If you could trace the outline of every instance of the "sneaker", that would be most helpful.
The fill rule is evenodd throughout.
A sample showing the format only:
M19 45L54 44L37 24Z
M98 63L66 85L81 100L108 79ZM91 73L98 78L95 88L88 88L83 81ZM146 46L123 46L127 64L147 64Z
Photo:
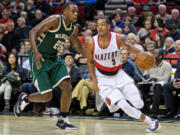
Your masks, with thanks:
M10 104L6 104L4 108L3 112L10 112Z
M68 117L66 118L62 118L60 121L59 119L57 123L56 124L56 128L57 128L68 130L75 130L78 128L73 125L73 124L69 122Z
M149 133L158 131L161 127L161 126L158 120L153 120L149 127L150 128L145 129L147 130L145 131Z
M27 99L27 94L25 93L21 93L18 98L18 100L14 107L14 115L16 116L20 116L20 114L25 108L25 107L30 103L26 101Z

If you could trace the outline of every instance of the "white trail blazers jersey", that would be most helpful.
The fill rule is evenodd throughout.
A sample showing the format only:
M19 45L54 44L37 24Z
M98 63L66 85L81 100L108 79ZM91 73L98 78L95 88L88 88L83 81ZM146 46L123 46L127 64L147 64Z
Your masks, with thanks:
M99 43L99 36L97 35L93 37L94 46L93 47L94 50L93 57L95 67L103 74L108 75L115 75L118 71L118 70L122 68L122 61L120 55L120 50L119 46L117 42L117 34L112 32L110 32L110 40L106 48L102 48Z

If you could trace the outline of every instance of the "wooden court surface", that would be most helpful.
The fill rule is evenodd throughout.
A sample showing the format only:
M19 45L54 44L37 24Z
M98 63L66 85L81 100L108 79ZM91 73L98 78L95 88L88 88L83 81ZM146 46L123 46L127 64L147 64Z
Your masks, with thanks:
M78 130L74 131L67 131L55 128L55 123L56 125L57 118L47 117L17 117L19 118L12 116L0 116L0 135L180 135L180 124L170 123L161 123L162 127L158 133L146 133L145 130L147 126L144 122L124 121L103 120L90 119L71 119L69 120L78 127Z

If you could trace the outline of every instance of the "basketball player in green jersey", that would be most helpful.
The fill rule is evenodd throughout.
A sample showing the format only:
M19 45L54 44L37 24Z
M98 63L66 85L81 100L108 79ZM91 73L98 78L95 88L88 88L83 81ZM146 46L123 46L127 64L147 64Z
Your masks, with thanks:
M77 37L77 33L78 33L77 29L73 24L77 19L78 9L76 5L72 3L68 3L63 6L63 15L54 15L49 17L33 28L30 32L30 39L32 47L32 52L30 55L30 61L33 79L35 85L39 92L34 94L28 95L24 93L21 93L16 104L14 108L14 112L15 116L20 116L20 114L24 109L26 105L30 102L48 102L52 97L52 88L59 86L62 91L61 99L60 104L61 102L60 112L61 110L61 116L58 120L56 127L63 129L76 129L76 127L68 121L68 117L67 117L71 100L72 89L70 81L70 77L66 68L60 57L56 55L59 50L63 49L64 43L66 39L70 39L75 47L81 54L85 56L85 51L78 38Z

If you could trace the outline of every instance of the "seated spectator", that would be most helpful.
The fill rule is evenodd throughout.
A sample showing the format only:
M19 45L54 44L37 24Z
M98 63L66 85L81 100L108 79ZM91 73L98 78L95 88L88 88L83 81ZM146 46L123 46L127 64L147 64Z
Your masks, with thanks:
M70 40L65 40L64 46L64 50L63 53L65 54L66 53L70 53L70 51L73 55L74 56L78 53L74 47L72 45Z
M138 20L138 18L136 14L136 8L133 6L129 6L127 10L127 16L129 16L131 18L132 22L132 24L135 24Z
M79 39L83 46L86 48L86 44L89 38L92 37L92 31L88 29L86 29L83 33L82 31L82 36L78 36Z
M10 102L12 90L13 85L19 86L17 85L21 83L20 82L21 78L23 78L23 71L22 67L18 65L18 59L16 55L12 53L11 52L8 56L7 64L4 68L3 75L4 76L1 80L2 84L0 86L0 94L4 94L5 104L4 111L9 111L10 109Z
M28 0L25 6L24 12L25 10L27 13L27 18L28 18L27 22L32 21L30 20L34 19L35 10L36 10L34 6L34 2L32 0Z
M153 41L149 41L151 42L147 43L146 47L146 51L151 53L152 55L155 50L157 48L155 46L155 42Z
M130 29L128 25L125 25L122 29L122 34L125 39L126 40L129 33L130 33ZM115 26L114 30L116 28ZM118 26L118 28L119 28L119 27Z
M164 26L163 20L159 18L157 18L156 20L155 18L154 25L155 29L152 29L150 32L150 34L153 40L157 39L156 38L156 34L159 33L160 33L164 36L166 36L168 33L169 32L168 29L167 30Z
M4 24L0 24L0 40L2 43L2 40L5 34L5 28Z
M151 21L147 20L144 22L144 27L139 30L137 34L137 37L139 41L142 40L144 40L146 36L147 37L148 36L150 31L152 27L152 25Z
M92 32L92 34L93 36L97 34L97 26L95 21L88 21L87 24L87 29L91 30Z
M171 10L171 12L172 18L166 20L165 25L166 28L169 29L171 25L171 24L175 24L176 25L178 29L180 29L180 25L179 14L179 10L178 9L175 9Z
M175 47L174 45L175 49L175 52L171 53L168 53L166 57L167 58L179 58L180 56L180 40L176 40L178 41L175 41ZM173 68L176 68L177 62L177 60L165 60L167 61L171 64Z
M5 28L5 31L9 30L8 29L7 25L9 21L10 22L14 22L12 21L14 20L10 19L10 14L8 10L6 9L5 9L1 12L2 15L2 19L0 19L0 23L3 24L4 24Z
M22 45L21 43L21 48L18 54L17 54L19 58L19 63L21 66L24 62L25 61L30 58L28 58L30 52L31 44L30 46L30 41L29 40L25 40L23 43Z
M171 15L167 13L166 12L166 5L162 4L161 3L158 7L159 14L156 15L156 18L161 18L162 19L164 24L165 24L166 20L171 18Z
M123 65L122 68L127 74L133 78L134 76L134 68L131 62L128 61L128 58L129 54L128 50L122 49L120 53Z
M132 45L135 45L133 46L139 49L139 50L144 51L143 47L141 45L137 44L137 38L135 34L131 33L129 33L127 37L127 41Z
M35 17L32 21L31 19L31 23L28 25L31 25L33 27L40 23L45 17L43 17L43 12L42 14L41 10L36 10L35 13Z
M6 32L2 39L1 43L6 47L7 51L7 53L13 52L17 52L19 49L20 44L20 40L19 36L15 31L15 26L14 22L9 22L7 25L8 29L7 34Z
M98 20L99 19L104 17L105 16L103 11L97 11L96 19Z
M133 23L132 24L132 20L128 15L125 19L125 24L129 26L131 34L132 33L137 34L136 28L135 27Z
M164 99L167 111L165 115L160 117L170 118L175 116L177 112L177 108L178 109L176 105L177 101L174 100L177 99L173 97L173 92L175 91L177 94L175 95L179 95L178 94L180 90L180 58L178 58L177 69L175 73L175 75L174 80L170 82L165 84L163 87Z
M143 46L144 50L147 50L147 44L152 41L153 41L150 35L149 35L145 37Z
M137 22L135 24L136 27L143 27L143 23L145 20L145 15L148 14L146 13L150 11L150 10L149 6L144 6L143 9L142 13L139 17Z
M147 11L144 17L144 21L148 20L149 22L150 20L151 24L154 24L155 18L154 14L153 13L148 11L148 13ZM153 29L153 26L152 27Z
M15 30L15 32L19 35L20 41L21 42L25 41L24 40L29 38L29 31L33 28L31 26L27 25L26 24L25 19L21 17L20 19L19 17L17 21L18 25L18 26Z
M123 28L125 24L125 23L122 19L121 21L121 16L120 18L119 14L115 13L111 16L111 20L112 24L111 22L110 27L112 30L116 27L118 27Z
M163 91L163 87L164 83L168 82L170 80L171 76L172 69L171 64L170 64L164 60L163 59L163 50L156 50L154 53L154 55L156 62L154 66L150 69L144 72L146 73L143 74L148 75L149 75L150 78L147 80L150 82L154 82L153 87L154 95L152 105L152 112L155 118L159 113L159 106L160 104Z
M164 35L163 37L162 33L158 33L160 32L156 33L155 39L155 43L156 49L161 48L163 48L164 42Z
M163 48L164 53L164 57L166 57L168 53L172 53L175 52L174 44L174 40L170 37L166 37Z
M77 66L74 65L74 57L72 53L65 53L64 55L64 59L65 65L71 77L71 84L73 88L75 87L77 83L81 80L81 75L79 70Z
M119 34L123 34L122 31L122 29L118 27L115 27L113 31L114 32Z
M170 24L169 29L169 34L168 32L167 36L172 37L175 42L177 40L180 39L180 29L177 29L177 26L174 24Z

